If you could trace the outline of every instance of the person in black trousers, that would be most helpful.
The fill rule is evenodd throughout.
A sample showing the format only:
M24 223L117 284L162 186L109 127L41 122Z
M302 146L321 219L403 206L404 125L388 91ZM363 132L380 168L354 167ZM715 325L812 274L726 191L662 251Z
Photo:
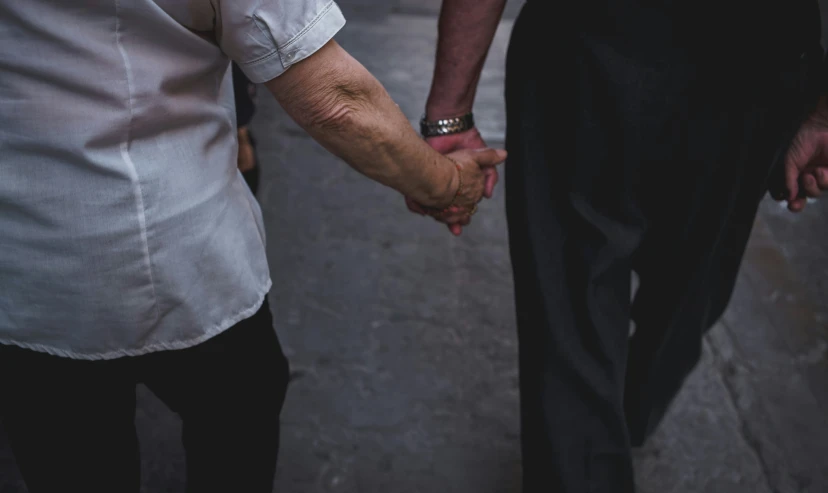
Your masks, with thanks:
M628 493L635 490L630 447L642 444L658 424L683 381L699 360L703 335L721 315L728 302L758 206L769 187L796 212L806 205L803 196L814 197L828 187L825 151L828 147L828 103L818 95L828 94L823 72L818 5L815 0L725 1L601 0L595 3L528 0L514 24L506 63L506 201L518 328L521 402L523 489L524 493ZM436 67L422 125L422 134L438 152L485 146L473 124L472 105L484 61L505 5L505 0L444 0L440 14ZM640 286L631 304L631 274L639 274ZM470 221L450 225L457 235ZM630 320L637 324L630 336Z

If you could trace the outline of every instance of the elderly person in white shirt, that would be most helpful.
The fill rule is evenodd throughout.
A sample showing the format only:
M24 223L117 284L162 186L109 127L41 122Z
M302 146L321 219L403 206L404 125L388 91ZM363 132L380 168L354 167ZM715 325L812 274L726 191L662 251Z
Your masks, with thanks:
M410 197L445 223L467 222L484 192L486 169L504 160L504 151L489 149L440 155L420 138L377 80L331 39L345 22L332 0L29 0L0 2L0 413L29 492L138 493L139 463L134 424L136 382L143 382L182 417L189 492L271 492L278 446L279 417L289 372L273 328L265 296L271 286L260 209L237 169L235 120L229 65L232 58L254 83L263 83L286 110L312 137L361 173Z

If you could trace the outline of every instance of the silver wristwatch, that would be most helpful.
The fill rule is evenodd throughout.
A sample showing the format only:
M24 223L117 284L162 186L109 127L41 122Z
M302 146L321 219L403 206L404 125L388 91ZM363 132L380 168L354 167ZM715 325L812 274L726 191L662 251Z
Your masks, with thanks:
M473 113L470 112L462 116L458 117L433 121L428 121L424 114L420 122L420 130L421 134L424 138L455 134L469 130L475 126L474 122Z

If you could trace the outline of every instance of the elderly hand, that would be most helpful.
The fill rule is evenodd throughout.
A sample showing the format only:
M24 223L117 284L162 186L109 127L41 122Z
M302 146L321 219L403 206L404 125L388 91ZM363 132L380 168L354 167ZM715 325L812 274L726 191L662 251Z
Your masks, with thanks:
M482 149L488 147L475 126L465 132L449 135L432 137L425 140L429 145L440 153L445 154L464 149ZM496 168L486 168L486 185L484 195L485 198L491 198L495 186L498 181L498 173Z
M426 141L430 146L442 154L446 154L460 150L467 149L485 149L487 146L476 127L463 132L455 134L428 138ZM499 176L496 168L489 167L484 170L486 177L483 196L486 198L492 198L494 188L498 182ZM470 215L453 223L446 223L452 233L459 236L462 232L462 228L470 223ZM426 210L422 205L417 203L410 198L406 197L406 204L410 211L419 214L425 214Z
M822 191L828 190L828 101L824 96L820 101L817 109L800 128L791 145L786 155L784 166L785 184L787 188L786 195L774 197L781 200L787 200L789 211L798 212L803 210L807 202L807 198L814 198L820 196Z
M506 157L506 150L485 148L472 150L464 149L444 155L454 163L458 171L458 186L453 200L449 206L443 209L430 208L410 201L412 211L424 215L428 215L439 221L451 226L455 226L459 229L451 229L455 235L459 235L461 226L469 224L471 216L476 212L478 204L485 194L488 178L495 166L503 162Z

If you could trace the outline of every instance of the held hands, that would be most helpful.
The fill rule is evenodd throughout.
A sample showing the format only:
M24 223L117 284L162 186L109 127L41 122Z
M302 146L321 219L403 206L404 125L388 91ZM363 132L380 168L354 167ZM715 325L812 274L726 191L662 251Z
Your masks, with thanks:
M462 232L462 228L470 223L471 217L477 210L477 204L483 197L491 198L498 179L498 173L495 166L503 162L506 156L505 151L488 148L475 127L462 133L428 138L427 143L436 150L456 162L461 170L462 189L451 207L441 210L430 209L406 197L406 203L410 211L422 215L428 215L448 226L453 235L459 236Z
M787 191L773 198L780 200L788 200L788 209L794 212L799 212L803 210L807 202L807 198L815 198L820 196L822 191L828 190L828 101L824 96L820 101L817 109L800 128L789 149L786 156L784 166L785 183Z
M482 199L486 192L486 183L491 170L506 159L506 151L497 149L484 148L472 150L465 149L449 153L444 156L454 163L456 170L454 181L457 183L453 198L446 208L436 208L428 207L407 199L410 211L423 215L428 215L439 221L449 225L452 233L459 236L462 226L469 225L472 215L477 211L477 205Z
M488 147L476 127L461 133L449 135L433 137L426 139L426 142L434 149L442 154L445 154L463 149L482 149ZM498 181L498 173L495 167L490 167L485 169L486 179L486 183L484 195L487 199L492 197L493 190Z

